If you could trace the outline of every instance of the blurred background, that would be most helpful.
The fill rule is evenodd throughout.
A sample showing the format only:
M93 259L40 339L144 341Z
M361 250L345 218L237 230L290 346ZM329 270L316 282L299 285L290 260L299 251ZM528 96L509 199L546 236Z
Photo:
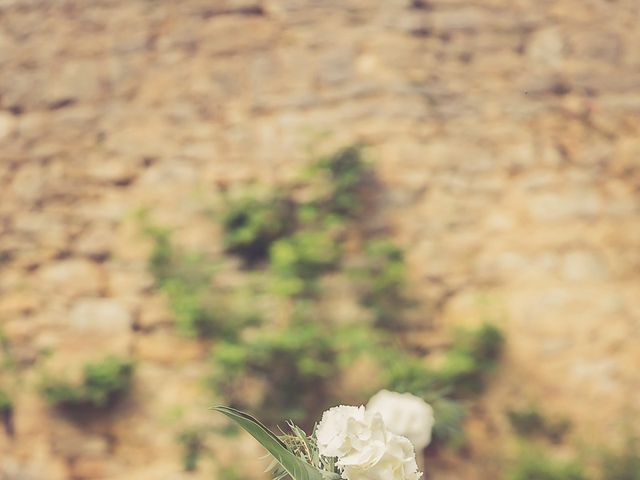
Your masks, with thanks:
M220 402L252 411L272 427L290 417L309 429L325 407L341 403L362 404L381 387L416 393L435 405L437 422L433 442L424 453L425 480L639 480L640 452L635 443L640 403L640 4L635 0L277 0L0 0L0 480L168 479L265 479L261 448L207 408Z

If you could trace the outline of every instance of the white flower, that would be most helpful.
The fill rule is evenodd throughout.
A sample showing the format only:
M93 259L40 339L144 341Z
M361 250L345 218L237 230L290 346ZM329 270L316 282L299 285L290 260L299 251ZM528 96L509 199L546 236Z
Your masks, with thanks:
M379 413L366 411L364 407L338 406L330 409L324 413L315 433L320 453L325 456L337 458L337 466L341 469L343 478L347 480L418 480L421 474L418 470L413 446L407 438L394 434L386 428L383 418Z
M371 419L366 415L364 406L357 407L353 406L336 406L324 412L316 431L316 436L320 453L325 456L332 457L342 457L362 448L373 440L374 432L371 427ZM379 436L382 429L377 432Z
M342 468L349 466L357 466L367 469L377 464L386 452L387 446L387 438L390 433L385 428L382 417L378 414L372 415L366 412L363 421L357 421L352 420L348 422L349 429L348 438L350 449L338 457L337 465Z
M377 463L370 465L352 464L343 466L343 470L342 477L348 480L417 480L421 477L422 473L418 471L414 449L410 441L404 437L390 433L388 433L384 453ZM343 463L340 458L339 464Z
M416 451L420 451L430 443L432 430L434 423L433 408L420 398L408 393L404 394L382 390L371 398L365 409L369 412L376 412L381 414L387 429L394 433L408 438L414 446Z

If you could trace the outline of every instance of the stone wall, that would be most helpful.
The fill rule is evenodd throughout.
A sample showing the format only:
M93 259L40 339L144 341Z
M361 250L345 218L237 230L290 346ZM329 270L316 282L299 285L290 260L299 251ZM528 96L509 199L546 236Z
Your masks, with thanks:
M16 438L0 434L0 479L182 479L172 428L161 429L178 404L193 423L207 417L207 399L199 387L204 347L175 336L165 303L154 293L144 264L149 248L130 219L136 208L149 207L158 221L176 228L179 241L220 251L219 232L197 220L205 198L216 189L253 180L274 183L294 176L315 150L364 141L381 177L383 215L397 241L408 250L411 277L429 309L427 317L442 328L492 317L508 332L507 362L487 397L488 408L528 399L570 414L581 432L616 428L640 407L640 89L640 4L635 0L263 0L184 0L179 2L142 0L1 0L0 15L0 321L17 361L21 379L15 414ZM139 361L135 393L108 422L77 425L52 414L34 392L47 351L53 351L49 368L69 369L99 352L128 353ZM220 455L256 456L257 448L241 442L240 451ZM206 470L188 478L212 478Z

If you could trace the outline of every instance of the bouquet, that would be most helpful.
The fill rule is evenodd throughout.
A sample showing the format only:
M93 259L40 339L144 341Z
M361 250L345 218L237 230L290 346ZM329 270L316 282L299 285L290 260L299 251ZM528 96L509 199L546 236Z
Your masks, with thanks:
M292 422L288 422L289 432L276 435L270 431L259 421L250 415L229 407L219 406L213 409L230 418L250 434L272 455L274 460L270 466L276 480L280 480L288 475L294 480L417 480L421 477L416 460L416 451L422 450L429 443L434 420L432 408L421 399L410 394L402 394L383 390L371 398L367 406L337 406L325 411L310 436Z

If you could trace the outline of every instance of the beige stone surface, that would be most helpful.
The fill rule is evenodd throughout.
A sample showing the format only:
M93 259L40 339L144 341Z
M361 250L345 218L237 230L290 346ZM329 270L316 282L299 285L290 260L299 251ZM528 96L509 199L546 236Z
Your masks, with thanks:
M636 0L602 1L562 0L305 1L301 0L65 1L12 0L0 2L0 267L0 324L15 347L26 382L18 407L18 435L12 440L0 432L0 478L26 480L85 479L210 478L211 472L188 476L180 474L173 422L161 423L173 408L205 408L197 374L183 365L202 359L198 346L171 338L168 313L151 292L152 281L145 270L146 247L130 224L133 213L143 207L161 221L176 228L184 242L218 248L221 240L198 223L206 195L214 196L220 187L255 180L272 183L289 179L309 160L308 149L325 150L352 142L366 142L380 176L382 212L371 218L391 225L392 236L407 250L410 277L426 306L424 319L442 329L492 318L505 328L510 342L506 365L487 396L487 404L496 410L523 397L537 399L571 415L580 432L620 429L628 413L640 411L640 95L640 5ZM47 420L52 412L34 398L35 373L45 351L54 350L61 363L102 351L131 352L152 369L142 375L142 386L121 414L125 426L74 432L73 440L83 448L73 452L58 448L61 432ZM467 464L443 461L433 479L493 477L480 446ZM174 388L186 393L162 401L161 411L147 411L161 391ZM472 435L480 443L489 435L481 424ZM241 443L237 457L255 453L249 443Z

